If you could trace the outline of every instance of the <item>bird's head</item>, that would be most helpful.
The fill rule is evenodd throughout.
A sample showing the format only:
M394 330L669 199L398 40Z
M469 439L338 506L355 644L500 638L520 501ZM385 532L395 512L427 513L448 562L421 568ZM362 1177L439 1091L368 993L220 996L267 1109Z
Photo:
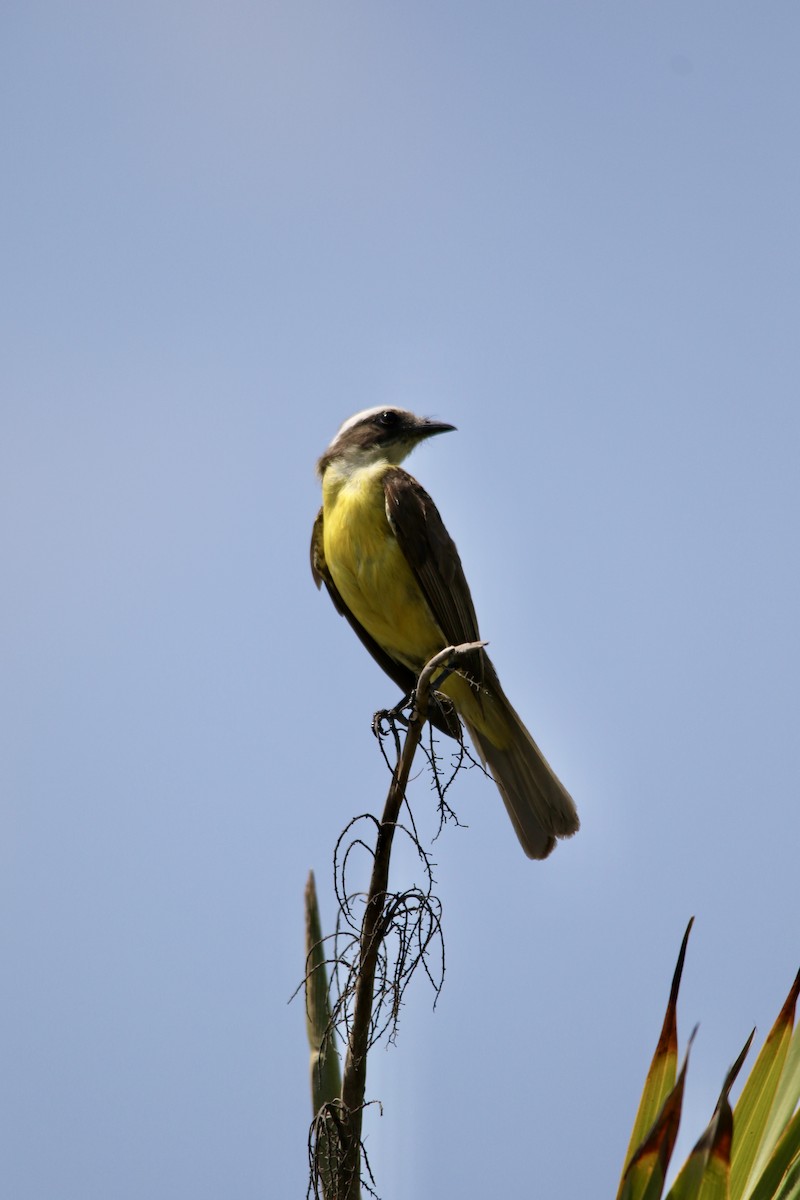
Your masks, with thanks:
M454 430L454 425L418 416L402 408L378 406L354 415L344 422L328 448L318 460L317 472L321 478L333 463L345 473L380 462L398 465L423 440L436 434Z

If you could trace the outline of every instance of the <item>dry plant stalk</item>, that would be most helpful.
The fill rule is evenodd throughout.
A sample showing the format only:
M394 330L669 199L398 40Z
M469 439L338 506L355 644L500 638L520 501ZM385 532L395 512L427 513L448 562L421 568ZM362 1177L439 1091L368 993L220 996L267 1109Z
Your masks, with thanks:
M352 987L345 990L352 999L352 1018L345 1021L348 1031L341 1100L327 1105L325 1115L334 1117L339 1134L340 1150L334 1180L329 1177L323 1182L325 1200L360 1200L362 1177L362 1128L366 1086L367 1055L375 1036L373 1011L376 977L384 941L397 914L398 898L390 895L388 887L392 845L414 758L427 718L431 692L455 667L460 658L482 647L485 643L476 642L446 648L429 661L419 676L403 745L392 779L377 833L371 874L358 942L357 962L354 967ZM315 1194L319 1195L320 1167L317 1154L311 1183ZM346 1002L340 998L332 1023L342 1015ZM330 1145L325 1148L326 1162L330 1162ZM338 955L333 958L335 969L342 961ZM320 1128L320 1111L315 1118L315 1127ZM438 927L438 916L433 923Z

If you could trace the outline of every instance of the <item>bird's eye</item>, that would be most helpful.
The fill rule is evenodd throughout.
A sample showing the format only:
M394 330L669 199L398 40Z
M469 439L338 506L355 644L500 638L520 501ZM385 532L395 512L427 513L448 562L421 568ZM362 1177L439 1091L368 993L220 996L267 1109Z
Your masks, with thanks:
M379 424L386 429L391 429L396 427L400 421L399 414L394 410L385 410L377 418Z

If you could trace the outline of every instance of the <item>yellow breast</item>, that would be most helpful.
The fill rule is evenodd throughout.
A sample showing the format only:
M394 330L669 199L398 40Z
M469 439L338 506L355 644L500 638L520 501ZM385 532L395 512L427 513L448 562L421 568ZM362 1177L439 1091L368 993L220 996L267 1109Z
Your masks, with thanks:
M342 476L328 470L323 483L324 547L326 562L343 601L376 642L393 657L417 672L447 642L438 626L395 537L386 514L383 478L387 469L387 463L379 463Z

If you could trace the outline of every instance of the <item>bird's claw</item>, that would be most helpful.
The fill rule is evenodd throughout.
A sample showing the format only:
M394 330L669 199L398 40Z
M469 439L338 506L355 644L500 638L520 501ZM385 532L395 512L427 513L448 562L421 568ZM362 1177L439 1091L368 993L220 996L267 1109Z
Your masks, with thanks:
M415 691L413 690L406 695L392 708L377 711L373 716L372 727L373 734L378 738L388 733L392 726L399 723L407 728L409 724L409 719L405 714L404 709L412 708L415 697Z

